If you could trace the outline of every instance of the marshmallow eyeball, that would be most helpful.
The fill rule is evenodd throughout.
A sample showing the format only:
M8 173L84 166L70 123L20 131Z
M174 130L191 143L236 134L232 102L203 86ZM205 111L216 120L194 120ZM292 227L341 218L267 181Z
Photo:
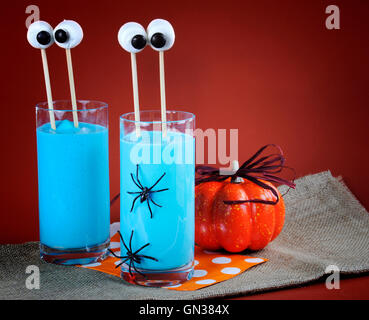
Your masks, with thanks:
M143 26L138 23L134 22L128 22L123 25L120 29L118 33L118 41L121 47L125 50L131 53L137 53L141 51L146 47L147 41L147 35L146 31Z
M173 46L175 39L175 34L174 30L172 26L168 21L161 19L156 19L151 21L147 28L147 32L150 45L154 50L159 51L164 51L168 50Z
M51 46L54 42L53 32L53 28L47 22L43 21L36 21L29 26L27 33L27 39L31 46L38 49L45 49Z
M54 32L54 38L57 45L62 48L66 49L70 49L75 47L80 44L83 38L83 31L80 25L76 22L72 20L65 20L60 23L55 27Z

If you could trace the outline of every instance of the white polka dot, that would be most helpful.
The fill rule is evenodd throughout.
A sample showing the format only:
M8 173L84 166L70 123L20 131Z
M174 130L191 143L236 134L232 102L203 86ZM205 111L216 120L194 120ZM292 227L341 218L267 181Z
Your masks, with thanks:
M206 280L201 280L195 282L198 284L212 284L216 282L216 280L210 279L204 279Z
M178 284L176 285L164 287L162 288L170 288L168 289L172 288L176 288L181 286L183 284Z
M206 275L207 275L208 272L205 270L194 270L193 277L202 277Z
M101 263L99 262L95 262L97 263L92 263L81 266L87 268L92 267L96 267L101 265Z
M194 266L198 265L199 263L199 261L198 260L194 260Z
M212 259L212 262L216 264L226 264L231 262L231 259L227 257L219 257Z
M264 261L263 259L259 258L247 258L243 261L250 263L259 263Z
M120 242L111 242L109 248L112 249L120 248Z
M235 267L226 267L228 268L223 268L221 271L222 273L227 274L237 274L241 272L241 270L239 268Z
M219 254L219 252L204 250L202 251L206 254Z

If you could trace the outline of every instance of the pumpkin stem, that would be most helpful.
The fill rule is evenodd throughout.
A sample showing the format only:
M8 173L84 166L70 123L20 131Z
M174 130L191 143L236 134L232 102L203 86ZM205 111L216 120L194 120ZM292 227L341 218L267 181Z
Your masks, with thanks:
M236 173L239 168L239 164L238 160L233 160L231 165L232 167L232 174ZM231 182L232 183L242 183L243 181L243 179L239 177L232 177Z

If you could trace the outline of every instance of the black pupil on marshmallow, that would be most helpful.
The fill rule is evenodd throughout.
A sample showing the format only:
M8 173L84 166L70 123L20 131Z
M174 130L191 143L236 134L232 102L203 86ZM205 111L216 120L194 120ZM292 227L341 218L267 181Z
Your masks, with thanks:
M61 29L58 29L55 33L55 40L60 43L64 43L68 40L68 36L67 32Z
M151 38L151 44L156 48L161 48L165 46L166 41L164 35L161 33L155 33Z
M146 45L146 40L144 36L140 35L137 35L132 38L131 43L134 48L138 50L143 49Z
M46 31L40 31L37 35L37 41L42 45L46 45L50 43L51 39L51 38L50 34Z

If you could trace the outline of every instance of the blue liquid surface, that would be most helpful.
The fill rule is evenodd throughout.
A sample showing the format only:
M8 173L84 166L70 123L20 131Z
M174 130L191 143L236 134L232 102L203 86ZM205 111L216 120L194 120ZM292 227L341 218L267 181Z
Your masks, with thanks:
M36 132L37 136L38 170L39 201L40 239L42 244L57 249L70 249L83 248L101 244L109 238L110 213L109 186L108 135L108 129L102 126L80 122L78 128L74 127L73 122L66 120L56 122L57 130L52 130L49 123L37 128Z
M136 268L151 270L169 270L181 267L191 263L194 257L194 140L192 136L176 132L168 132L166 139L162 138L161 132L145 132L137 141L135 133L122 137L120 142L121 170L121 195L120 226L122 235L127 246L133 229L132 252L136 251L149 242L151 244L138 253L156 258L158 262L143 258L140 263L135 263ZM128 194L127 192L137 192L141 191L131 178L131 172L137 183L136 168L137 163L139 164L138 177L143 187L150 188L165 172L165 175L152 190L157 190L169 188L169 190L150 194L152 198L161 208L150 202L153 218L150 217L150 212L146 201L141 203L140 198L137 199L132 212L131 207L136 194ZM121 255L126 255L126 250L121 243Z

